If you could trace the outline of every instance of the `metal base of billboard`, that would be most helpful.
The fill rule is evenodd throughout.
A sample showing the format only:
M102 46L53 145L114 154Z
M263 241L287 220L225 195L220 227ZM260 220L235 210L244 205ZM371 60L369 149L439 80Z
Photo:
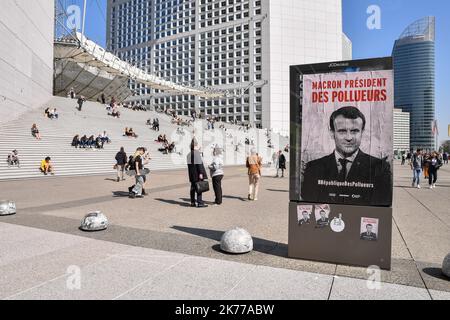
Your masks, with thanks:
M366 267L377 266L382 269L391 270L392 214L392 208L348 206L344 205L329 205L330 210L326 213L326 217L322 223L317 205L297 202L290 202L289 213L289 237L288 256L292 258ZM311 209L309 221L303 220L302 209L309 206ZM372 232L367 233L367 224L372 225Z

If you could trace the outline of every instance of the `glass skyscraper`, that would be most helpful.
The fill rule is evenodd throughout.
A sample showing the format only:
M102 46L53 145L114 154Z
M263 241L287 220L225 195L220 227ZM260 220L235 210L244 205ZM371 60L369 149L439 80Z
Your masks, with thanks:
M411 149L421 148L427 150L435 150L436 147L432 130L433 122L435 119L435 17L426 17L411 24L403 33L395 43L393 52L395 79L395 106L405 111L410 113L410 129Z

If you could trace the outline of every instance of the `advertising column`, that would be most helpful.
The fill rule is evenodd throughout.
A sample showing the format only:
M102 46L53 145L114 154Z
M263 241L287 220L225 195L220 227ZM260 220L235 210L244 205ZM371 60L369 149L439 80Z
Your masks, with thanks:
M364 266L376 266L390 270L391 254L393 177L392 169L393 153L393 116L394 98L392 62L390 58L385 58L291 67L291 144L294 148L291 157L290 206L289 257Z

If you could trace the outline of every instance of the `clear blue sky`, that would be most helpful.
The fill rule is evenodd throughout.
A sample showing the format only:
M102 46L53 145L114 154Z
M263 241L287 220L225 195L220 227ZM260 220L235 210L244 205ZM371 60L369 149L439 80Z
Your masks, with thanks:
M391 55L394 42L409 24L425 16L436 16L436 116L439 124L440 140L448 139L447 128L450 123L450 0L343 0L343 14L344 30L353 43L353 58L358 59ZM366 22L369 15L365 12L370 5L378 5L381 10L381 30L369 30L366 26Z
M87 36L92 40L104 47L106 46L106 6L107 0L87 0L86 31ZM71 0L82 8L83 6L83 0Z
M344 30L353 43L353 54L355 59L389 56L391 55L394 42L408 25L421 18L430 15L435 16L437 25L436 31L436 116L439 122L440 139L447 139L447 127L450 123L450 0L343 0L343 14ZM106 34L106 0L88 0L88 16L86 24L87 36L93 40L104 46ZM369 15L365 12L370 5L378 5L381 10L381 30L369 30L366 26L366 22ZM75 0L81 4L82 0Z

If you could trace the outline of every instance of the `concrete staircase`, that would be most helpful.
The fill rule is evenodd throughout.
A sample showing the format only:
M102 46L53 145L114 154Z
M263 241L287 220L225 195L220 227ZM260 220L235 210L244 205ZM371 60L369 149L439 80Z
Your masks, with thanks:
M170 159L178 157L178 163L183 163L181 156L174 155L164 155L156 150L161 146L154 141L158 134L145 125L146 119L156 115L148 113L128 110L122 110L122 119L115 119L108 116L104 106L96 103L85 102L82 112L76 111L76 100L55 97L48 105L57 108L59 115L59 120L51 120L44 117L43 112L45 107L27 114L16 120L10 122L0 128L0 153L4 159L0 163L0 179L34 178L43 176L38 169L41 160L48 156L52 158L55 169L56 175L63 176L99 174L107 174L114 173L115 155L123 145L128 155L132 154L137 147L144 146L149 149L152 157L150 169L159 170L173 168L174 163ZM75 134L96 136L106 130L113 143L105 145L104 150L86 149L76 149L71 146L72 139ZM7 154L14 149L18 150L21 164L20 168L8 167L6 161ZM133 127L134 131L141 135L138 139L123 137L124 127ZM30 129L33 122L38 125L43 140L39 141L32 137ZM167 129L174 130L174 126L160 118L161 130Z
M193 127L185 128L186 136L181 136L176 133L177 126L171 123L171 118L167 115L154 112L133 111L128 109L121 108L121 119L115 119L108 116L104 106L98 103L86 102L81 112L77 110L76 100L54 97L47 105L32 112L22 115L20 118L7 123L0 128L0 159L0 180L11 179L36 178L43 176L38 169L41 160L50 155L55 168L56 176L66 176L108 174L114 175L115 155L123 145L129 157L140 146L146 147L150 152L152 160L149 165L150 170L167 170L181 168L186 168L186 156L189 151L189 144ZM96 136L106 130L113 143L106 144L103 150L77 149L71 146L72 139L76 134L88 136L92 135ZM154 141L160 133L167 135L168 139L177 143L177 151L182 154L163 155L158 149L161 145ZM21 164L20 168L14 167L8 168L6 160L7 154L14 149L18 150ZM244 145L246 134L236 134L234 139L226 139L225 145L228 150L233 150L233 145L237 141ZM60 116L58 120L50 120L43 115L46 107L56 107ZM156 118L160 120L160 132L153 131L146 124L146 120ZM124 127L131 127L139 135L138 139L123 137ZM33 123L37 124L42 138L40 142L31 136L31 127ZM235 164L228 161L227 165L242 164L242 159L249 150L241 147L239 160ZM197 135L201 127L206 127L206 122L197 120L196 127ZM228 129L238 128L231 125L227 125ZM282 144L288 144L287 140L283 139Z

